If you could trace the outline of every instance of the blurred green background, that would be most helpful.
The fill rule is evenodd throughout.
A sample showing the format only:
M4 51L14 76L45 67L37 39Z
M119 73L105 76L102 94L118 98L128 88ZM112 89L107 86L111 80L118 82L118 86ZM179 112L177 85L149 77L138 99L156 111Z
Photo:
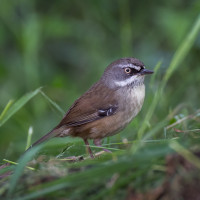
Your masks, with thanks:
M162 83L162 79L175 52L192 27L200 11L200 1L196 0L141 1L121 0L77 0L69 1L65 0L54 1L24 0L1 0L0 9L0 112L4 109L9 100L17 100L26 93L42 86L45 93L66 111L77 98L99 79L106 66L116 59L123 57L135 57L144 62L148 69L153 69L159 61L161 64L154 82L150 85L150 77L146 78L146 98L142 111L134 121L120 134L112 137L111 140L120 141L124 138L134 139L156 92L157 87ZM197 39L182 63L170 78L158 105L148 125L149 130L153 128L175 108L184 104L183 109L179 111L179 115L191 113L200 108L199 98L200 94L200 66L199 62L200 52L200 35ZM13 159L24 151L26 144L27 133L30 126L34 129L33 141L48 132L61 120L62 116L52 108L49 104L41 95L37 95L8 121L0 129L0 157ZM164 138L162 130L157 137Z

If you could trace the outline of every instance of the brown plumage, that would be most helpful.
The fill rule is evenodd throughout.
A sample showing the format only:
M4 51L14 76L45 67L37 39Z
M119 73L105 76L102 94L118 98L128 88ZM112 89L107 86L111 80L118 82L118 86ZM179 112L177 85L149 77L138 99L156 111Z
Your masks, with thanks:
M88 143L88 139L93 139L95 145L100 146L102 138L113 135L123 129L138 113L141 109L145 94L145 87L143 83L144 78L144 74L152 73L154 72L144 69L144 64L134 58L123 58L112 63L108 66L100 80L78 99L73 104L59 124L50 132L34 143L33 146L53 137L61 137L70 136L83 138L83 139L92 158L93 155ZM129 73L123 70L127 68L131 70ZM109 150L103 149L107 152Z

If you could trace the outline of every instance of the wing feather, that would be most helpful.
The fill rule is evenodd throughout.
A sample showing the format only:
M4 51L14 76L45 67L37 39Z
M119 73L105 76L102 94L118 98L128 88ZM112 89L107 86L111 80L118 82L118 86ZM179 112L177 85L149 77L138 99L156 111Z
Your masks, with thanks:
M117 103L116 99L114 95L114 91L108 88L105 88L102 90L101 84L98 83L92 86L89 90L78 99L76 100L57 127L58 128L64 125L67 126L77 126L92 122L96 120L98 120L104 117L115 114L117 110ZM101 114L105 111L106 114Z

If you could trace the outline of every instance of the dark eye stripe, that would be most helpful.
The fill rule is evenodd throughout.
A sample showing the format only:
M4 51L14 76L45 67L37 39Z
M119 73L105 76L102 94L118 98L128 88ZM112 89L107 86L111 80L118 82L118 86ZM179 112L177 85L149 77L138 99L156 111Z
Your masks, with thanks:
M126 68L124 68L124 70L127 75L131 75L136 74L140 72L142 68L138 71L137 69L128 67Z
M127 75L131 75L136 74L140 72L144 69L144 66L137 65L131 64L133 65L127 65L127 67L123 67L124 71Z
M133 74L135 74L141 72L137 70L133 68L131 69L132 73Z

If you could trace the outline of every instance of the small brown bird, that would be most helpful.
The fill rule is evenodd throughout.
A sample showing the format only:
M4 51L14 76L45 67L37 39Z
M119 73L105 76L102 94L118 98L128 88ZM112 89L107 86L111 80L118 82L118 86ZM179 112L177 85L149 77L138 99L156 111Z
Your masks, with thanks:
M150 70L147 70L142 62L135 58L123 58L113 62L107 67L99 81L96 83L78 99L75 101L62 120L54 129L35 142L31 147L41 143L52 137L67 137L65 136L81 137L84 141L91 157L94 157L89 146L88 139L93 139L94 144L97 146L101 146L101 139L105 137L111 136L117 133L126 127L126 126L138 113L142 107L145 95L144 75L154 73ZM109 150L105 149L103 150L107 151Z

